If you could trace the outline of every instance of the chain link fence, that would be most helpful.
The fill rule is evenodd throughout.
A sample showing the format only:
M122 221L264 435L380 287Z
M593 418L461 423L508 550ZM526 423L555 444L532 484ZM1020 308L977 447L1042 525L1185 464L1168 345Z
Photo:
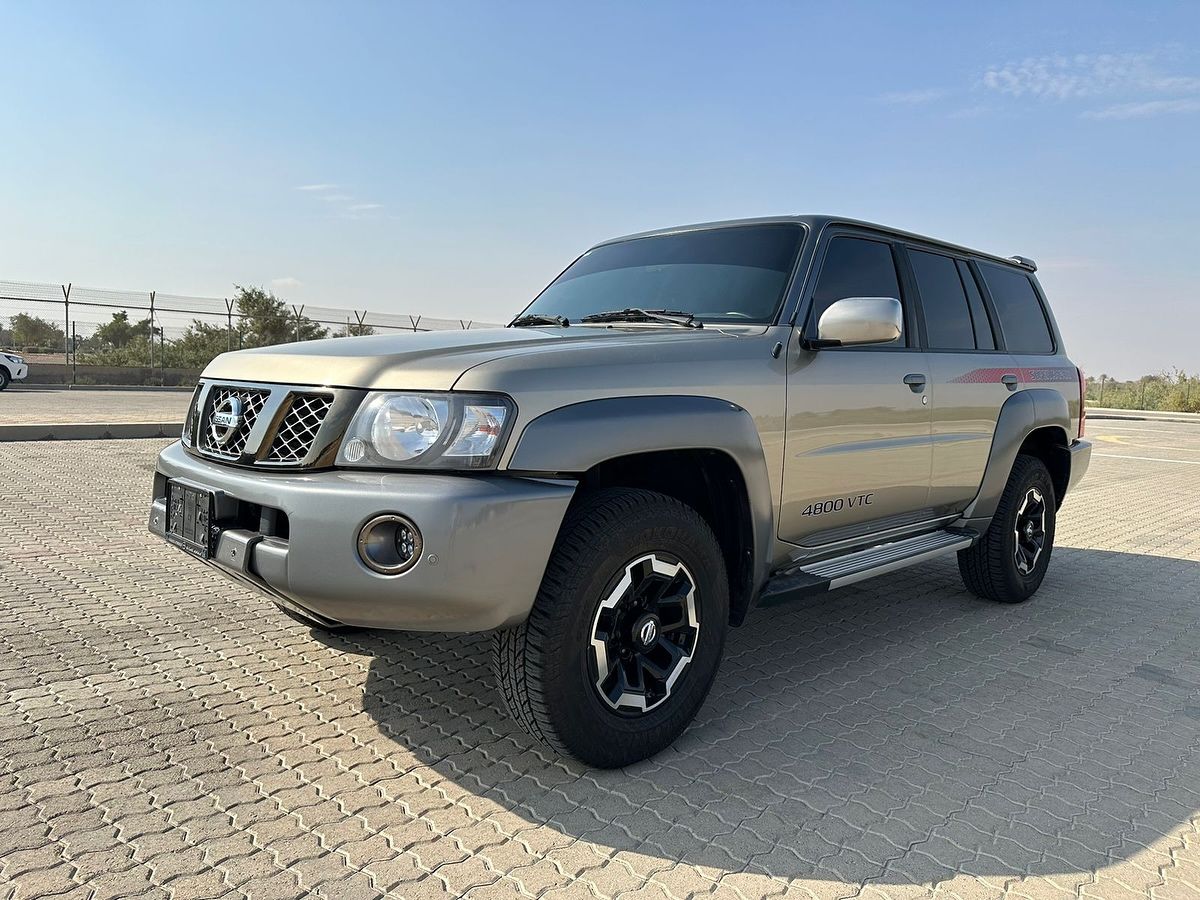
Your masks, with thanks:
M70 284L48 284L0 280L0 348L19 352L31 367L27 383L48 384L178 386L191 385L212 358L225 351L303 340L360 335L495 327L490 323L348 309L289 304L259 289L249 289L232 298L208 298L149 292L93 289Z

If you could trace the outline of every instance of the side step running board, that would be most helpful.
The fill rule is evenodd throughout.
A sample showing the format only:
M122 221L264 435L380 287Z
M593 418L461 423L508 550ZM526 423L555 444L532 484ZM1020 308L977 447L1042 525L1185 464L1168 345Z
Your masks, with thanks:
M777 575L770 579L759 597L758 606L768 606L783 602L798 594L805 594L835 589L969 547L975 538L967 533L940 530L934 532L869 548L802 566Z

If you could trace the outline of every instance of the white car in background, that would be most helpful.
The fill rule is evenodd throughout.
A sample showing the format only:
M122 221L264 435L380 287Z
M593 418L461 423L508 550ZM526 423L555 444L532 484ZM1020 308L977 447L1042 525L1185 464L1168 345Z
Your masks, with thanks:
M0 351L0 391L4 390L9 386L10 382L24 380L28 374L28 367L23 358L15 353Z

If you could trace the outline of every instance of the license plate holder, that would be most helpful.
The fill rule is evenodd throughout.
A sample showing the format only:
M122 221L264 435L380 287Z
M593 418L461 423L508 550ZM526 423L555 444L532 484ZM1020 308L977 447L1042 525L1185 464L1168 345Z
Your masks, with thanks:
M213 491L177 481L169 481L167 485L167 522L166 537L169 542L202 559L209 559L212 554L212 525L214 520L215 496Z

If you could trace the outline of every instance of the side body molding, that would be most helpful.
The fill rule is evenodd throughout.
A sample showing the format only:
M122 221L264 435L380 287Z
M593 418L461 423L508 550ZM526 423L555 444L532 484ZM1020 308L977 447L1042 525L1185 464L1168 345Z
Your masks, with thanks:
M998 505L1019 449L1028 435L1037 429L1049 426L1061 428L1064 446L1069 445L1070 417L1066 400L1058 391L1042 388L1034 388L1019 391L1008 398L1001 409L983 479L978 494L963 512L962 517L955 525L982 531L989 523Z
M714 398L690 396L651 396L598 399L571 405L544 414L527 424L507 465L510 472L544 475L581 473L608 459L657 451L701 449L725 452L740 469L747 491L752 526L754 554L752 597L766 580L771 563L774 533L774 508L767 467L757 427L751 415L740 406Z

